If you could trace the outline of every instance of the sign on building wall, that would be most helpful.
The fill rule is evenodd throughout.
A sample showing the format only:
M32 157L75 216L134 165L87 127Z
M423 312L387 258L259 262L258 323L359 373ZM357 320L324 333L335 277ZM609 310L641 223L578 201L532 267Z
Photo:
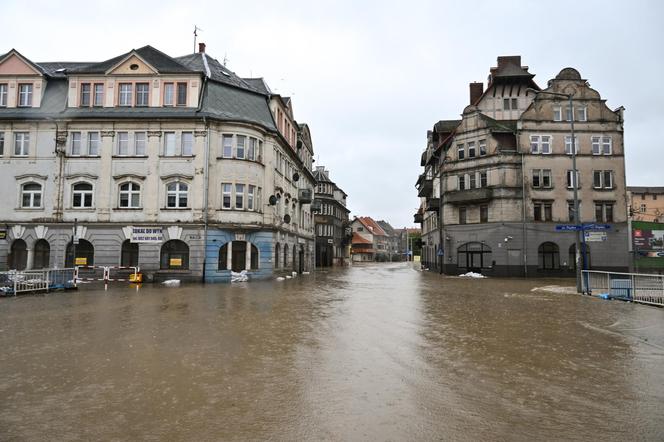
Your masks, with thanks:
M0 240L5 240L7 237L7 230L0 230Z
M163 240L163 233L161 227L132 227L130 242L135 243L161 243Z
M78 266L87 266L87 258L85 257L76 257L75 261L75 265Z

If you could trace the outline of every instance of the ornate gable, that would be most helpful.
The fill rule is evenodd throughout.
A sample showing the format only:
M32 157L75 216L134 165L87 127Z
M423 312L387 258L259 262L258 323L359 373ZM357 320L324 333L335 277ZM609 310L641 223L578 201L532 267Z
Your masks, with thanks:
M157 69L156 69L136 54L132 53L121 61L109 69L106 73L108 75L153 75L158 73Z

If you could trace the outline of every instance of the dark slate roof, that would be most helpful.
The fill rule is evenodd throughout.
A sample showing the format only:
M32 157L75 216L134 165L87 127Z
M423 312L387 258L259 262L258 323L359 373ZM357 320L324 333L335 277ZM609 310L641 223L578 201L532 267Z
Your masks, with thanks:
M93 63L87 62L40 62L36 64L38 64L43 70L45 74L51 77L62 78L66 78L66 73L74 69L80 69Z
M439 133L441 133L452 132L461 122L461 120L439 120L434 126L434 130Z
M260 78L243 78L244 81L257 91L267 95L271 95L272 93L268 86L262 77Z
M516 132L517 120L501 120L499 121L487 116L483 113L479 113L479 116L487 123L487 127L491 129L492 132L507 132L512 133Z
M66 104L68 89L68 84L67 80L54 79L47 81L40 108L6 108L0 109L0 119L30 120L34 119L58 117L64 109Z
M626 190L633 193L642 194L660 194L664 193L664 187L650 186L645 187L643 186L626 186Z
M312 173L317 183L322 183L322 182L334 184L334 182L330 180L328 174L318 169L315 169Z
M395 236L395 231L393 227L386 221L382 220L378 221L377 220L377 224L386 232L388 236Z
M141 48L133 50L119 56L101 62L89 64L85 66L79 67L70 71L71 73L84 74L103 74L134 52L140 57L161 73L189 73L193 71L166 54L148 45Z
M233 86L254 91L256 90L236 74L225 67L217 60L204 53L195 53L175 58L175 59L192 71L199 72L207 75L207 70L205 65L206 60L209 70L209 78L215 81Z
M241 89L213 81L209 81L206 88L201 113L212 118L217 118L225 120L245 122L259 124L270 130L276 131L277 130L265 96L257 94L251 91Z

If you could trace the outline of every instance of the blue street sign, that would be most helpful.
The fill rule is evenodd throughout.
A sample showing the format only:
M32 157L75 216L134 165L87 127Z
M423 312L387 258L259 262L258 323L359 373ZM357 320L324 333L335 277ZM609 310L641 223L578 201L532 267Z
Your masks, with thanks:
M577 231L582 230L581 226L569 224L565 224L567 225L556 225L555 230L558 231Z
M598 224L591 223L587 224L583 224L583 230L610 230L611 226L608 224Z

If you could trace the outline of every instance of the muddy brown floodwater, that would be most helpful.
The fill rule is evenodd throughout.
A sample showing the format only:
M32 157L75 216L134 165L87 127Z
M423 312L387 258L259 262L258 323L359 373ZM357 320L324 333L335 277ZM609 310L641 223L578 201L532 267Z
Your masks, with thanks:
M192 285L175 288L144 286L139 290L117 285L106 292L88 285L77 292L0 299L0 440L38 441L43 440L395 440L664 440L664 309L579 296L530 291L534 287L552 284L572 285L574 281L442 278L401 263L363 266L328 271L281 282L254 282L236 285Z

